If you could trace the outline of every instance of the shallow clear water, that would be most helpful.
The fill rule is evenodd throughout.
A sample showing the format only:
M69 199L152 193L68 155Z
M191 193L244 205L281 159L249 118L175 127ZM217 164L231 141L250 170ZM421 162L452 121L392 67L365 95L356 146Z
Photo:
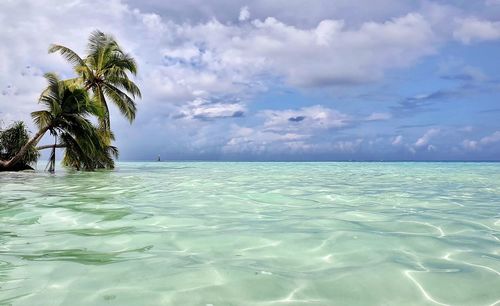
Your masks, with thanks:
M377 305L500 305L500 164L474 163L120 163L117 171L89 173L0 173L0 304L26 305Z

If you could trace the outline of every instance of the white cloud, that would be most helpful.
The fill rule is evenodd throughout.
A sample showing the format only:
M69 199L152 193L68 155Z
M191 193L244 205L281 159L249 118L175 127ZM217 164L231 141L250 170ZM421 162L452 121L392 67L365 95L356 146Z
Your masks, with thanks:
M163 32L166 28L166 27L163 22L161 17L157 14L151 13L144 14L139 11L139 10L136 9L132 11L141 19L143 24L145 25L148 30L155 33L159 33Z
M233 126L229 133L230 137L226 144L223 146L222 151L225 153L244 153L257 155L267 153L275 153L280 152L288 154L300 151L306 151L310 149L310 145L306 144L304 140L310 137L310 135L300 134L290 132L282 133L267 131L258 128L252 128L236 126Z
M272 152L281 152L285 154L300 152L305 152L310 153L327 151L344 152L351 152L358 148L362 143L362 139L328 142L319 144L314 141L310 141L313 137L322 136L331 129L338 129L346 127L351 124L351 117L336 110L317 105L316 106L306 107L298 109L278 110L265 110L260 112L259 115L263 120L262 124L251 128L238 126L234 126L230 132L230 138L224 147L223 151L227 153L244 152L254 154L260 154Z
M462 143L462 145L465 149L473 151L478 149L479 148L478 143L477 141L471 140L464 140Z
M233 153L244 154L249 154L255 156L264 156L267 154L278 154L283 157L302 153L309 154L352 154L359 151L364 141L363 137L350 140L332 140L317 142L312 139L315 135L307 134L302 134L291 132L280 133L266 130L259 127L250 128L234 126L231 132L231 137L222 149L224 153L235 154Z
M358 139L346 141L338 141L333 144L334 151L340 152L343 153L353 153L357 151L362 143L363 143L363 139L362 138L358 138Z
M487 145L495 143L500 142L500 131L497 131L492 134L488 136L484 137L480 140L480 143L483 145Z
M347 28L342 20L323 20L313 29L301 29L283 23L273 18L268 18L263 21L257 20L253 22L254 27L243 40L246 46L251 46L249 52L258 58L268 58L270 67L277 73L285 76L289 83L300 86L322 86L338 84L366 82L381 78L387 69L405 67L413 63L423 56L431 54L435 51L433 43L434 39L431 27L421 15L414 13L382 23L368 22L355 29Z
M250 17L250 12L248 6L243 6L245 7L242 7L239 14L239 18L237 18L241 21L245 21L249 19Z
M242 117L246 111L246 106L241 103L228 103L212 102L205 100L201 98L198 98L190 102L185 103L180 106L180 110L179 114L175 115L174 117L190 119L200 119L204 120L220 118Z
M391 143L393 147L394 146L398 146L401 145L403 140L403 136L401 135L397 135L399 136L394 137Z
M466 149L471 151L480 150L488 146L498 143L500 143L500 131L495 131L495 132L478 140L473 140L467 139L462 142L462 146Z
M283 110L265 110L260 112L260 116L264 117L265 121L263 125L265 129L277 131L302 131L321 130L344 127L350 124L351 117L336 110L319 105L316 106L306 107L294 110L293 109Z
M500 22L495 22L486 20L482 20L472 17L467 18L463 19L457 21L458 25L456 29L453 33L453 36L458 40L466 44L468 44L474 41L478 41L493 40L500 39Z
M430 140L441 132L439 131L441 130L434 128L431 129L427 130L424 135L417 140L414 145L414 147L418 148L427 147L427 149L431 148L428 146Z
M455 58L451 58L439 64L438 75L446 79L451 79L482 82L488 79L488 77L480 68L466 64L463 60Z

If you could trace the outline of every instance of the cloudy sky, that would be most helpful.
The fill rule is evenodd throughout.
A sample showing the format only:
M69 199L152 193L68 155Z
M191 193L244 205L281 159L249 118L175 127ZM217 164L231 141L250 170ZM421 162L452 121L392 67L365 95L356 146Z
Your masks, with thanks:
M315 0L257 0L253 1L231 0L167 0L0 0L0 119L4 126L16 120L25 120L32 127L29 113L38 108L37 97L45 85L43 73L54 71L65 77L73 76L71 67L57 55L46 53L50 43L63 44L83 54L88 34L95 28L113 34L122 46L136 58L140 69L136 80L143 92L143 99L138 101L138 115L132 126L113 108L112 123L123 160L153 160L160 153L163 159L184 160L483 160L500 159L500 0Z

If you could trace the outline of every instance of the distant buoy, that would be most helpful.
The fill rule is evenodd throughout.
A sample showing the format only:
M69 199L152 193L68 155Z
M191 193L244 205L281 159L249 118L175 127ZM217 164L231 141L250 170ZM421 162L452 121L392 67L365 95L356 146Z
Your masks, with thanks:
M161 160L161 158L159 154L157 160L159 163Z

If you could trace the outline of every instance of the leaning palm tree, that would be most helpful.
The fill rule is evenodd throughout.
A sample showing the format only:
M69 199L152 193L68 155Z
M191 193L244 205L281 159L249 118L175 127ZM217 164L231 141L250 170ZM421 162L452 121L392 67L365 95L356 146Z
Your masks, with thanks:
M137 85L129 79L128 72L135 76L137 72L137 66L135 60L128 54L124 52L113 37L97 30L90 34L88 45L88 54L82 58L74 51L67 47L60 45L52 45L49 49L49 53L59 52L65 59L71 63L78 77L68 81L79 84L87 90L91 91L96 102L104 108L104 113L99 122L104 132L108 134L108 137L111 141L110 130L110 117L108 103L107 99L111 100L118 108L125 117L131 122L134 120L136 113L136 105L134 101L136 97L141 98L141 93Z
M12 125L4 129L0 129L0 161L7 161L14 157L30 140L26 126L23 121L13 122ZM34 145L32 145L27 147L26 153L22 157L14 167L8 170L20 170L31 169L30 165L35 163L40 155Z
M54 137L54 145L39 147L38 149L50 148L51 152L47 169L54 172L55 164L55 158L56 148L65 148L63 161L63 165L79 170L93 170L97 168L113 168L114 164L113 157L118 157L117 148L108 145L107 140L91 122L88 117L95 116L100 119L103 114L103 108L90 98L86 90L72 85L65 81L61 81L54 74L48 74L47 78L50 84L40 97L40 102L48 106L48 110L36 112L32 114L36 124L41 128L47 125L51 125L50 132Z
M39 130L13 157L8 160L0 160L0 168L10 169L17 163L22 160L30 148L36 145L47 132L54 136L55 140L55 145L49 146L38 147L39 150L51 147L52 151L48 167L48 171L53 171L55 162L55 149L59 147L67 147L71 146L70 150L79 152L83 165L90 164L93 159L100 160L99 157L106 148L101 135L97 129L90 120L91 116L101 117L103 113L103 109L91 99L85 89L70 86L67 82L60 80L55 74L49 73L44 76L49 84L40 97L39 102L45 106L43 110L32 112L32 117ZM63 144L57 143L58 139L64 139Z

